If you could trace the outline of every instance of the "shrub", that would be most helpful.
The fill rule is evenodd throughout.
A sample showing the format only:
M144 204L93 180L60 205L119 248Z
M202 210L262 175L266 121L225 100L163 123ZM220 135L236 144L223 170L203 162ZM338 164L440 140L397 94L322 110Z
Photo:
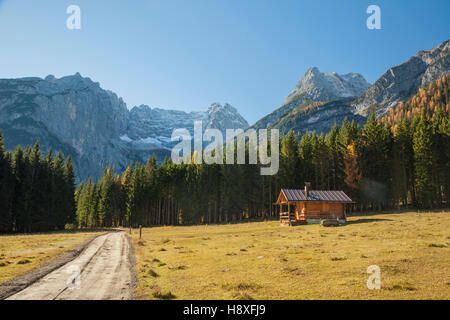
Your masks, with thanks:
M31 263L32 261L28 259L25 258L20 260L16 263L19 264L24 264Z
M148 272L149 275L156 278L156 277L160 276L153 270L151 268Z
M432 243L427 246L429 247L442 248L446 247L444 244L440 244Z
M334 261L342 261L347 259L344 257L332 257L331 260Z
M177 297L170 292L172 291L162 292L160 288L155 288L152 293L153 297L163 300L168 300L176 298Z

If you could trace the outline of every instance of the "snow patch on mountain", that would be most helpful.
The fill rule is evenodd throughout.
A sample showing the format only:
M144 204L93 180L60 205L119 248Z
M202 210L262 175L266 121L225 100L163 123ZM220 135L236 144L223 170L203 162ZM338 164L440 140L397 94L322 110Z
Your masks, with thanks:
M151 108L145 105L134 107L130 112L130 122L127 131L127 136L132 144L149 144L149 150L154 147L160 147L165 149L169 149L177 143L176 141L171 141L171 136L174 129L187 129L191 136L193 136L194 126L194 121L202 121L203 130L211 128L220 130L224 135L227 129L246 129L248 125L247 121L241 116L235 108L226 103L222 105L218 103L214 103L204 112L187 112L175 110L169 110L157 108ZM190 137L184 137L185 140Z
M44 79L33 77L14 79L0 79L0 127L3 131L8 149L14 149L17 144L27 145L39 140L44 152L50 148L63 151L65 155L71 155L75 163L78 181L92 176L95 180L100 177L104 168L113 162L116 172L122 172L131 161L146 162L153 154L157 155L158 162L162 162L165 156L170 156L170 150L177 142L171 141L172 131L178 128L185 128L193 135L194 121L202 120L204 128L220 129L223 133L226 129L248 128L248 124L235 108L227 104L214 103L204 112L188 112L149 107L145 105L137 106L130 111L123 100L111 91L102 89L99 83L77 74L60 78L49 75Z

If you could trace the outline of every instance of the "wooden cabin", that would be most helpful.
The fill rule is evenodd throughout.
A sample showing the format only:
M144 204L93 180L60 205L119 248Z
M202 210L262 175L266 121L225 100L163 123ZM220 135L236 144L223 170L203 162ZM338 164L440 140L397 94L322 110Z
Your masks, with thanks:
M291 189L281 189L277 202L280 207L280 222L283 224L293 225L304 224L311 224L320 223L321 220L328 219L334 219L339 221L339 223L346 223L345 205L354 202L342 191L328 191L310 190L310 183L305 183L305 190Z

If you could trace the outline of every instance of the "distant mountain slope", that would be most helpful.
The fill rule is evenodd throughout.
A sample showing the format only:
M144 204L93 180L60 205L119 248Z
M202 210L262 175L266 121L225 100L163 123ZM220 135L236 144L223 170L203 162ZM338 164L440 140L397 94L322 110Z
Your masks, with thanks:
M60 149L66 154L71 155L78 170L79 177L85 178L90 175L97 177L101 175L103 168L113 161L118 169L124 168L127 164L129 151L124 143L119 140L119 136L126 131L129 113L124 102L113 93L100 88L99 84L77 74L59 79L49 76L44 79L37 78L5 79L0 80L0 127L4 132L7 149L14 149L17 144L27 145L39 140L43 150L53 147L55 151Z
M355 98L361 95L370 87L370 83L367 82L362 75L355 73L349 73L344 75L340 75L334 72L320 72L317 67L311 67L305 74L285 100L282 106L270 114L255 123L252 127L256 129L269 127L275 127L279 126L279 122L283 119L290 116L291 112L297 113L300 110L312 105L316 102L324 103L341 99L347 99L351 97Z
M74 160L78 179L85 179L89 176L100 177L105 167L112 163L118 172L122 172L131 160L145 162L154 152L160 161L170 154L172 130L176 128L186 128L192 133L194 120L203 120L205 128L209 127L224 130L224 126L248 128L248 123L239 114L236 109L227 104L214 104L205 112L188 112L159 109L152 109L147 106L136 107L129 111L124 101L112 92L101 88L99 84L78 74L57 79L51 75L45 78L0 79L0 127L4 132L7 149L13 149L19 144L23 145L34 144L36 140L40 141L43 150L50 148L61 150L67 155L71 155Z
M390 110L381 120L395 131L399 122L404 118L412 119L415 116L419 116L424 108L426 108L430 118L434 119L439 112L446 115L450 114L450 72L448 74L421 89L412 97L408 100L400 103Z
M249 126L247 122L238 112L235 108L228 104L213 103L205 112L187 112L175 110L169 110L157 108L151 108L145 105L133 108L130 112L130 120L125 134L119 138L126 143L133 152L133 159L144 162L155 153L160 161L166 156L170 157L171 149L178 142L171 142L172 131L176 128L184 128L188 130L193 137L194 121L202 121L203 130L210 128L219 129L225 137L225 129L245 129Z
M277 109L254 124L252 128L263 128L270 127L279 128L284 134L290 130L300 133L315 130L319 133L328 131L335 120L339 125L344 116L363 125L367 116L373 110L378 118L382 117L392 108L400 102L407 100L417 93L419 89L440 78L450 72L450 59L449 55L450 41L448 40L431 50L427 51L421 51L400 65L390 69L384 74L369 88L364 93L365 81L361 76L352 73L342 76L331 73L321 73L315 68L309 69L292 93L287 98L284 105ZM346 89L341 88L337 79L349 79L357 79ZM360 96L348 97L351 93L356 94L360 92ZM314 104L314 102L322 102L322 104Z
M436 47L428 51L421 51L403 63L386 71L363 95L352 104L355 109L355 113L367 116L373 110L379 118L384 115L391 108L400 102L408 99L416 93L421 88L438 79L444 75L450 72L450 39Z
M363 125L367 121L365 117L353 114L352 109L349 105L354 98L349 98L323 103L314 103L310 104L298 111L294 110L285 117L281 119L272 127L279 129L281 134L286 134L292 129L297 135L302 135L308 131L311 132L316 131L318 134L323 133L328 133L336 122L339 126L345 118L349 119L350 121L355 120L359 125Z

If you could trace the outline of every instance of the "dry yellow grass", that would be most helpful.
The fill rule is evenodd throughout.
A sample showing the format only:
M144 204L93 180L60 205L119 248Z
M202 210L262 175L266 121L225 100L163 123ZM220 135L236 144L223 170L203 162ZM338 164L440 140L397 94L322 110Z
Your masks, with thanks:
M351 217L347 225L336 228L326 228L315 225L284 227L275 221L206 226L148 228L143 230L143 239L139 240L138 231L133 229L133 241L136 253L139 282L138 295L145 299L171 298L182 299L450 299L450 212L431 213L404 212L355 217ZM381 290L368 290L366 283L368 278L367 267L377 264L381 269Z
M101 232L63 232L61 233L51 233L24 235L0 235L0 283L37 268L61 255L64 251L72 249L85 242L88 238L100 233Z

